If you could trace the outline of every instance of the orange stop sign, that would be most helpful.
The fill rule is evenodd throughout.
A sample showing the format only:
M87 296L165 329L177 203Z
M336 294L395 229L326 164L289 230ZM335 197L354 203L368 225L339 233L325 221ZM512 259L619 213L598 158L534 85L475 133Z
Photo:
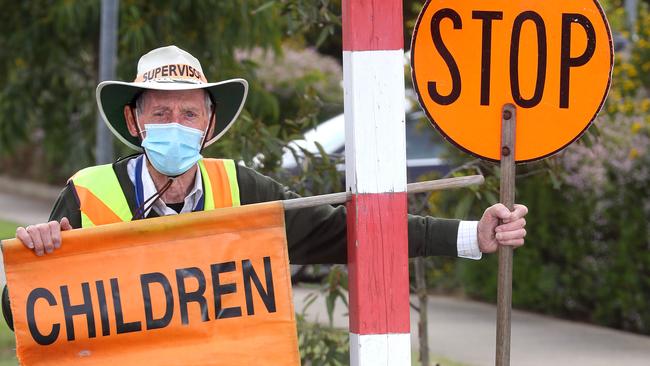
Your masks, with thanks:
M504 104L511 103L517 107L517 117L515 158L518 163L545 158L561 150L579 137L588 127L603 105L610 85L613 65L613 49L611 32L602 8L595 0L460 0L428 0L419 16L412 41L411 56L413 81L421 105L434 125L451 141L462 149L482 158L495 161L500 159L501 113Z

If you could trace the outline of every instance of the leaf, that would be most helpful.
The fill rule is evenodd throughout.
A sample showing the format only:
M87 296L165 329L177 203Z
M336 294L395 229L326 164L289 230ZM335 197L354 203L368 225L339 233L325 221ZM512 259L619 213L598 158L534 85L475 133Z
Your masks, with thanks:
M485 191L484 193L487 201L489 205L492 205L498 202L498 198L496 196L494 192L490 191Z
M329 323L330 326L333 326L333 316L335 305L336 299L336 295L332 293L331 293L326 296L326 307L328 315Z
M315 47L318 48L324 43L327 38L331 33L330 28L323 28L320 33L316 42L316 43Z
M312 292L307 295L304 300L304 305L303 312L307 310L307 308L311 306L315 301L318 297L318 294Z
M257 8L252 11L251 14L254 15L267 9L274 5L275 5L276 1L275 0L271 0L263 4Z
M559 178L557 177L556 173L552 170L548 170L548 173L552 183L553 188L557 190L561 188L562 184Z
M457 205L455 210L454 211L454 217L459 218L465 218L468 216L472 203L473 205L474 199L474 195L469 195L465 194L461 199Z

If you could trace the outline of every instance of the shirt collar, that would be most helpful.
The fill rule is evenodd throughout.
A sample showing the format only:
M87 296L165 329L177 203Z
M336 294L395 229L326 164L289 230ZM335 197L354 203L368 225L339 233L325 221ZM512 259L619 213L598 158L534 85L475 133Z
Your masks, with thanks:
M203 194L203 186L202 182L201 169L197 168L194 182L194 186L188 195L184 198L184 205L180 213L192 212L194 208L199 201ZM143 194L145 201L154 195L157 191L148 169L147 164L146 156L143 155L139 158L144 159L143 163L143 167L141 175L143 186ZM161 216L177 214L177 212L167 206L159 196L151 208ZM149 209L144 215L146 217L149 213Z

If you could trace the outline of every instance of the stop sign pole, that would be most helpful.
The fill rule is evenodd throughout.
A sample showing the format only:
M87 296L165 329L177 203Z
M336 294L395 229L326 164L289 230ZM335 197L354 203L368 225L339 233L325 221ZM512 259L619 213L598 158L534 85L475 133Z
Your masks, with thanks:
M512 288L513 248L508 246L499 246L498 253L499 262L498 267L497 312L496 349L495 366L508 366L510 362L511 324ZM510 211L514 211L515 193L515 176L516 172L515 157L516 113L516 107L512 104L505 104L502 111L501 128L500 191L500 202L506 206Z
M515 184L515 163L524 163L544 159L562 150L578 139L586 131L604 104L611 81L614 54L611 31L603 10L596 0L519 0L514 2L505 0L427 0L418 18L413 35L411 53L413 83L420 103L432 124L453 144L479 158L501 163L501 202L513 211ZM510 362L512 280L512 248L499 246L496 366L507 366Z
M350 364L354 366L410 365L411 351L410 340L406 174L403 47L402 0L342 0L343 35L344 107L346 131L346 187L353 197L347 204L350 331Z

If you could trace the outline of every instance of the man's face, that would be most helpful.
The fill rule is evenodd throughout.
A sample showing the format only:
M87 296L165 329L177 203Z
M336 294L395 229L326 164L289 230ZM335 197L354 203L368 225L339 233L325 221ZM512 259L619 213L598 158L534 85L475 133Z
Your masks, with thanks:
M137 120L139 131L144 132L146 124L154 123L159 124L176 122L182 125L200 130L205 132L208 126L209 112L206 107L205 98L205 92L201 90L166 91L156 90L147 90L141 97L141 107L137 114ZM128 106L124 108L130 134L137 137L138 130L135 126L136 121L133 120L131 113L127 110Z

